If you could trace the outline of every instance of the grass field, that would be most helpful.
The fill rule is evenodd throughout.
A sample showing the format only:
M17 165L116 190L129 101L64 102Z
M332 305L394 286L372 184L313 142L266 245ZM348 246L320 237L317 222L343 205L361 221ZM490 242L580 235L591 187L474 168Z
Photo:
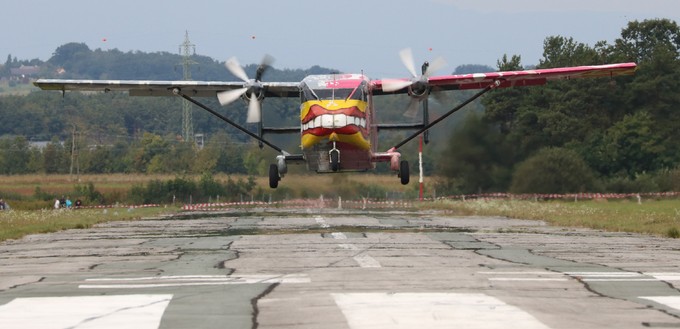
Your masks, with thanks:
M584 227L609 231L642 233L675 238L680 237L680 200L676 199L660 200L649 199L641 202L626 200L609 201L605 200L592 200L575 202L571 201L541 201L537 202L524 200L488 200L479 199L464 201L438 201L430 205L426 203L419 206L424 207L432 206L437 208L450 210L457 214L468 215L504 216L513 218L543 220L553 225L569 227Z
M553 225L572 227L584 227L610 231L631 232L676 238L680 237L680 199L646 199L639 203L634 200L554 201L502 200L447 200L418 202L415 206L424 209L438 209L461 215L504 216L514 218L543 220ZM0 212L0 241L17 238L31 233L52 232L69 228L85 228L100 222L112 220L126 220L177 212L179 208L162 208L136 209L117 208L106 210L55 211L50 209L51 203L45 205L45 210L27 211L16 210ZM360 191L356 198L367 197L385 197L373 194L389 192L406 196L417 195L418 183L412 183L407 186L400 185L397 178L390 175L357 174L339 175L287 175L281 183L279 190L291 194L291 198L305 197L317 198L321 195L332 195L338 188L377 187ZM77 184L93 183L98 191L123 193L135 184L141 184L154 179L159 180L172 179L176 176L140 175L119 174L115 175L82 175L79 182L69 175L33 175L0 177L0 193L31 196L37 187L46 192L67 193ZM267 178L257 178L257 187L269 191ZM228 180L230 176L217 176L216 180ZM245 177L231 176L236 179ZM430 193L426 188L426 196Z
M0 211L0 241L11 239L17 239L29 234L56 232L67 229L79 229L88 228L98 223L117 220L132 220L150 217L155 217L179 211L177 208L170 208L159 207L155 208L146 208L132 209L122 208L100 209L58 210L44 210L26 211L20 210Z
M75 185L93 183L97 191L104 193L126 193L134 184L143 184L153 180L172 180L176 175L113 174L107 175L24 175L0 176L0 198L2 193L24 196L33 196L37 186L44 192L56 194L63 194L73 192ZM339 174L329 174L325 175L310 173L308 174L290 174L285 176L279 184L279 189L284 193L289 193L291 198L300 197L317 197L322 194L327 195L335 193L340 188L346 188L355 187L360 184L364 186L379 186L381 191L387 191L397 193L414 193L418 188L416 182L403 187L396 176L359 173ZM230 178L234 180L242 179L247 180L247 175L228 175L220 174L215 176L216 181L225 182ZM255 177L257 187L269 192L268 177ZM366 195L363 197L384 197L384 195L370 195L364 188ZM198 180L199 175L188 177Z

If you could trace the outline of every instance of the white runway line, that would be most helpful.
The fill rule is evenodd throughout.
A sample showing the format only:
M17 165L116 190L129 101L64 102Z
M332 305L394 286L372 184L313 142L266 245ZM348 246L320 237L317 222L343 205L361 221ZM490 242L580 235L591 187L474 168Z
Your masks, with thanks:
M365 268L377 268L381 267L381 264L376 260L372 257L366 254L362 254L354 257L353 258L359 265L360 267Z
M347 238L347 237L344 233L340 232L333 232L331 234L334 239L341 240L346 240Z
M361 254L353 257L353 258L361 268L378 268L382 267L380 263L375 259L369 255L365 254ZM351 244L337 244L342 248L348 250L356 251L360 251L361 249L355 245ZM348 240L347 236L341 232L334 232L330 234L334 239L339 240Z
M514 278L500 277L498 278L490 278L487 280L492 281L511 281L520 282L524 281L528 282L547 281L567 281L570 279L564 278Z
M564 276L564 274L562 273L557 272L539 271L480 271L479 274L492 275L535 275L558 276Z
M250 275L237 275L229 276L223 275L207 276L203 275L187 276L169 276L126 278L94 278L84 280L89 283L77 286L81 289L134 289L157 288L171 287L194 286L213 286L224 285L270 283L307 283L311 282L310 278L305 274L291 274L287 275L265 274L254 274ZM92 282L97 282L97 284L92 284Z
M337 245L344 249L356 251L357 251L361 250L356 246L352 244L341 244Z
M50 297L24 298L18 298L0 307L0 328L7 329L19 328L26 329L77 328L87 329L96 328L100 329L119 328L138 328L143 329L158 328L163 314L173 296L168 294L162 295L132 295L98 296Z
M507 304L496 298L482 294L471 293L337 293L332 295L345 317L351 329L418 328L438 329L443 328L483 328L487 329L502 328L544 329L549 328L525 311Z
M642 282L653 281L658 281L659 279L650 277L649 275L636 272L566 272L565 274L569 275L573 277L578 277L581 281L588 282L619 282L638 281Z
M680 273L674 272L650 272L648 273L643 273L646 275L651 276L659 280L666 281L680 281Z
M622 278L618 279L614 278L602 278L598 279L582 279L582 281L587 282L645 282L660 281L654 278Z
M324 219L322 216L315 216L314 218L316 223L320 225L323 228L329 228L330 226Z
M649 296L645 297L638 297L640 298L650 300L670 307L675 309L680 310L680 296Z
M490 281L497 281L520 282L529 282L552 281L569 281L568 277L561 273L544 271L479 271L478 274L493 276L501 276L499 277L491 277L487 279ZM511 276L513 277L506 277Z
M615 278L628 277L626 278L635 277L640 277L645 275L635 272L566 272L565 274L572 276L587 277L591 278L596 277L608 277Z

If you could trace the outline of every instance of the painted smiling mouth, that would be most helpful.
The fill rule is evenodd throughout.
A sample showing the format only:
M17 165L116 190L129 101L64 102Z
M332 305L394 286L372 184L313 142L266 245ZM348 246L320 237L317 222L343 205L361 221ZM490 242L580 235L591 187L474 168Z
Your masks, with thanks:
M359 106L351 106L354 104L346 104L346 107L336 106L330 110L322 105L312 104L304 114L301 124L302 135L301 140L301 145L302 149L308 149L327 140L333 142L339 142L349 146L364 150L370 149L370 144L367 138L368 132L366 114Z
M330 129L355 128L346 133L353 133L360 129L366 129L366 124L365 113L361 111L356 107L343 108L341 109L330 111L318 105L312 105L307 115L302 121L302 131L308 131L316 135L325 134L326 129ZM342 131L338 131L339 133L343 133Z

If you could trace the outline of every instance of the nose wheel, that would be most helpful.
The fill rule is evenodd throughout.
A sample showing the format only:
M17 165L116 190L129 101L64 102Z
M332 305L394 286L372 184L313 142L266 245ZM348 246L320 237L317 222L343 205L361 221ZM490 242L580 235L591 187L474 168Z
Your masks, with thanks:
M340 151L336 148L336 144L337 143L333 142L333 148L329 152L330 163L330 167L333 172L337 172L339 170L340 156Z
M338 150L334 150L330 152L330 161L331 169L333 172L337 172L339 169L339 152Z

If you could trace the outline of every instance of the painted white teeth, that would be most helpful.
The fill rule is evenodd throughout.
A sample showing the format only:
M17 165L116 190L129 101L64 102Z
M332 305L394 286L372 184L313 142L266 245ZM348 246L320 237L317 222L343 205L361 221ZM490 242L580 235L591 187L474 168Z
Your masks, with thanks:
M308 122L302 125L302 131L306 130L311 129L322 127L323 128L332 128L330 129L341 128L350 125L355 125L364 128L366 127L366 119L358 117L350 116L343 114L323 114L323 115L315 117L315 119Z

